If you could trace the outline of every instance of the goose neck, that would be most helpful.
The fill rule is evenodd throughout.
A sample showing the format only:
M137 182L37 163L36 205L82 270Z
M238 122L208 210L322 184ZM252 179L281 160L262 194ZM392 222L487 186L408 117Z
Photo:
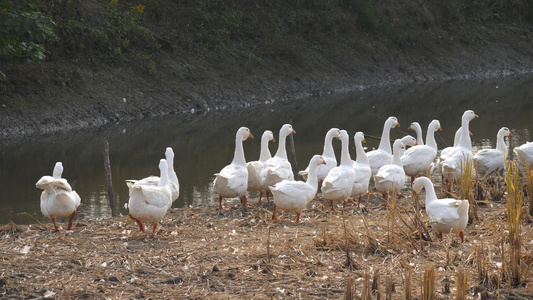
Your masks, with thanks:
M392 151L390 141L390 135L391 125L389 121L387 121L384 126L383 129L380 142L378 149L379 149L386 152L392 155Z
M232 163L233 164L239 165L241 166L245 166L246 164L244 152L243 147L243 143L242 138L238 137L236 138L235 147L234 157Z

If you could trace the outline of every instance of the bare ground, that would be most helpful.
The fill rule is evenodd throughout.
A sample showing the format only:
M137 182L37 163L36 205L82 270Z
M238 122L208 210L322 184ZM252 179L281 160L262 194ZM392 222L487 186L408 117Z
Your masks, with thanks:
M508 278L509 260L505 200L479 202L478 220L466 228L464 244L460 244L458 236L447 236L441 241L424 225L417 226L413 211L414 199L410 196L399 199L396 210L373 197L359 209L349 204L343 214L331 212L325 201L315 199L302 214L302 223L296 224L294 213L282 212L279 223L271 220L271 203L258 204L257 198L249 199L248 207L242 208L238 201L226 201L224 211L211 207L200 207L172 209L155 233L141 233L136 224L124 216L100 221L78 221L71 231L51 232L52 225L4 225L0 237L0 298L5 299L42 298L73 299L344 299L348 279L354 279L357 299L361 297L366 288L377 287L384 300L387 287L393 286L392 299L402 299L405 293L406 276L410 276L411 295L419 299L423 274L428 269L436 270L437 299L455 299L457 273L463 271L467 277L468 299L531 299L533 274L529 267L533 262L533 235L531 219L525 217L522 221L522 286L511 287ZM425 213L422 209L421 221L425 221ZM375 291L371 298L378 299Z

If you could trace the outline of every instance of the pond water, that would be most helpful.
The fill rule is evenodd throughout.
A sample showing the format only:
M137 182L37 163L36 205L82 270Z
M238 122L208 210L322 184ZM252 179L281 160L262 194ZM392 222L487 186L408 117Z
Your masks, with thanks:
M108 139L110 146L110 156L117 212L125 215L129 212L123 206L129 200L125 179L138 179L151 175L158 175L158 163L168 145L173 148L176 155L175 167L181 186L180 196L173 207L208 205L216 209L218 199L212 188L213 175L230 162L233 156L236 130L241 126L248 126L256 137L243 142L247 161L259 159L260 138L264 130L272 130L277 140L280 127L291 120L295 131L294 140L298 170L304 169L312 155L322 153L325 132L332 127L347 129L351 136L351 154L354 159L353 133L363 131L367 137L366 147L370 150L377 147L381 133L384 121L390 116L396 116L402 127L391 130L391 140L409 134L415 136L414 132L406 129L415 120L422 125L425 139L427 126L432 119L439 119L443 130L438 133L439 149L451 145L462 114L466 109L473 109L480 117L470 123L474 152L482 148L495 148L497 130L504 126L509 127L514 135L508 139L510 149L532 140L533 122L533 78L501 78L482 81L457 81L397 87L368 89L343 95L326 96L285 103L272 103L234 111L212 112L201 115L195 114L186 117L168 116L161 118L110 125L102 128L42 136L13 141L3 141L0 145L0 204L0 224L6 224L11 218L16 224L35 223L31 218L20 213L26 212L38 219L49 223L40 211L39 200L41 190L34 185L42 175L50 175L56 161L63 161L64 176L83 199L77 215L78 220L107 218L111 215L106 192L106 182L104 169L103 142ZM334 147L339 159L340 142L334 140ZM277 143L269 143L273 155L277 148Z

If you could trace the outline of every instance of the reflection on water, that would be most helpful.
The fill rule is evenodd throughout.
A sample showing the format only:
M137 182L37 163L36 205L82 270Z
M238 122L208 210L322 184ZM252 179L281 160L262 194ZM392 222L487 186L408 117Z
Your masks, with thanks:
M157 173L159 159L164 157L165 147L172 146L176 154L175 167L181 186L180 198L173 204L174 208L189 205L212 205L215 210L217 197L212 188L213 175L232 160L236 130L241 126L247 126L257 138L243 142L247 160L258 160L261 133L267 129L273 130L277 139L280 126L291 120L297 133L294 137L298 169L304 169L312 155L322 152L324 135L331 126L346 129L353 135L357 130L366 133L368 151L378 146L379 140L372 138L381 136L383 124L387 117L393 115L399 119L401 127L391 131L391 139L415 133L406 129L415 120L422 125L425 139L427 126L432 119L439 119L443 130L437 137L440 149L453 143L453 135L459 126L462 113L467 109L472 109L481 117L472 121L470 128L475 151L482 148L495 147L497 131L503 126L509 127L514 134L509 140L509 149L531 140L533 109L532 78L509 78L475 82L452 82L366 90L345 95L329 96L286 103L275 103L233 112L213 112L203 115L193 115L186 117L169 116L157 119L110 125L103 128L28 138L23 140L4 142L0 147L0 180L1 192L0 224L12 219L17 223L34 223L29 217L18 214L26 211L41 220L45 219L40 212L39 201L40 190L35 188L35 184L42 175L50 175L56 161L62 161L64 166L63 177L69 180L82 199L78 219L94 219L110 217L110 211L106 193L103 158L103 140L109 140L116 210L126 216L124 205L128 200L128 191L124 181L128 179L137 179ZM334 149L340 154L340 142L334 141ZM273 154L277 148L277 143L269 143ZM351 138L352 159L355 153Z

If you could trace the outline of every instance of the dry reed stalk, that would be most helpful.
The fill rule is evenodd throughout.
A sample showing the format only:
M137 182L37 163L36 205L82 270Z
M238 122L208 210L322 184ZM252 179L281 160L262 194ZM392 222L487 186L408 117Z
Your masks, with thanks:
M421 299L424 300L431 300L435 299L435 270L432 266L431 268L426 270L423 277L422 295Z
M485 250L484 252L483 241L480 247L479 245L476 250L477 269L478 273L478 280L479 284L487 284L489 281L487 266L487 261L488 257L486 255Z
M363 282L363 290L362 299L365 300L371 300L371 293L372 291L370 283L370 277L368 273L368 271L365 271Z
M379 300L381 299L381 287L380 278L379 269L376 269L373 276L372 285L372 294L376 294L376 299Z
M394 287L392 279L392 275L391 275L387 277L386 288L386 300L392 300L392 294L394 290Z
M469 201L469 218L468 223L471 224L475 221L478 221L477 208L477 204L474 198L472 188L473 166L472 161L468 159L462 159L461 162L460 192L460 199L465 199Z
M411 273L410 268L406 268L404 274L404 297L403 299L406 300L410 300L412 299L411 290Z
M506 179L505 179L507 187L507 219L509 235L510 259L510 278L512 286L518 286L521 282L520 258L521 252L520 224L523 201L523 193L520 188L519 170L514 161L510 161L507 166Z
M386 203L387 215L387 230L388 234L387 238L387 242L391 243L391 230L393 235L396 227L396 218L397 198L396 193L393 193L392 198L390 204L387 200L385 203Z
M530 166L528 164L526 167L526 188L528 200L529 208L529 213L532 218L533 216L533 169L528 167Z
M33 219L36 223L43 227L42 230L48 230L48 227L42 223L33 216L30 214L26 212L22 212L24 213L19 213L25 215L26 215Z
M355 282L355 278L353 277L348 277L346 281L344 297L344 300L354 300L356 299Z
M467 299L468 285L468 280L463 270L459 270L456 275L456 299L459 300L465 300Z

